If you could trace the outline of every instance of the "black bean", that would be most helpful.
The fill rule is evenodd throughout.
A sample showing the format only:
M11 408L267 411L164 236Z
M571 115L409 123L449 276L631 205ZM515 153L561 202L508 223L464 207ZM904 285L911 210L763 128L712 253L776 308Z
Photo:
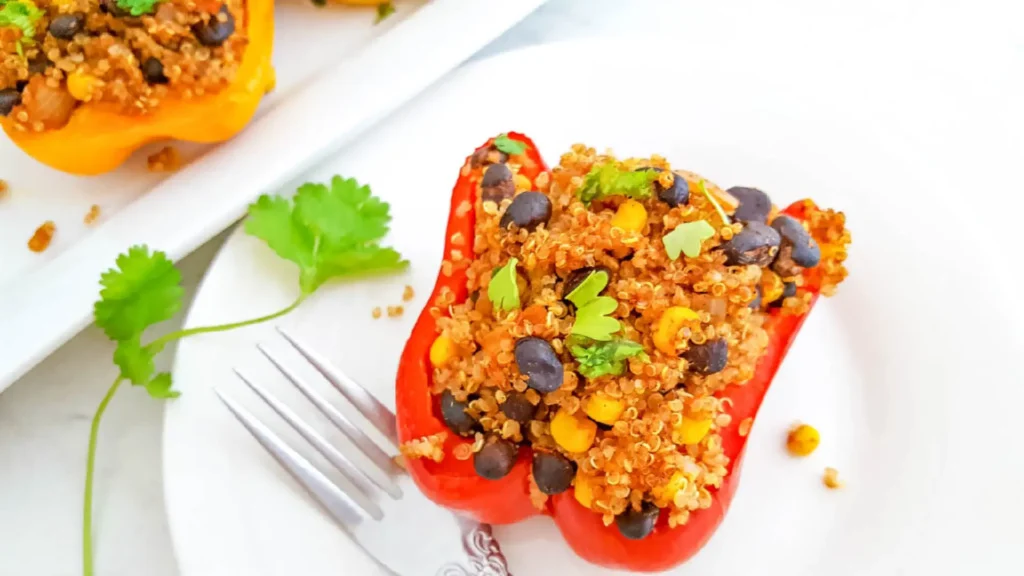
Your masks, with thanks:
M684 178L677 174L673 174L673 184L668 188L663 187L658 179L654 181L654 187L659 199L673 207L687 204L690 196L689 184ZM662 168L654 167L643 167L635 170L638 171L652 171L660 173L664 171Z
M632 540L639 540L644 538L650 534L654 528L660 512L660 509L652 503L648 502L644 502L641 506L641 510L637 511L631 506L624 512L616 517L616 524L621 534L625 537Z
M748 265L767 266L772 262L778 252L780 241L779 233L768 225L755 221L746 223L743 229L721 247L725 252L727 257L726 265Z
M766 223L772 207L771 199L766 193L757 188L745 187L732 187L726 191L738 200L739 204L733 216L737 220L743 222L750 222L754 221Z
M770 308L777 308L782 306L786 298L796 296L797 290L796 282L785 282L782 294L774 301L768 304Z
M688 361L689 369L703 375L710 375L722 371L726 366L728 358L728 345L724 339L714 339L699 345L693 345L681 356Z
M570 487L576 471L576 463L561 454L535 451L533 455L533 473L534 479L540 491L548 495L554 495L562 493Z
M500 409L506 417L517 422L522 426L526 426L533 419L536 412L536 407L527 399L526 394L516 391L511 391L506 396L506 400L501 404Z
M62 14L54 18L49 24L48 31L53 37L64 40L70 40L85 27L85 15L81 13L74 13L72 14Z
M499 163L505 163L508 159L508 154L502 152L491 146L486 146L477 149L471 157L470 162L471 167L476 168L490 164L495 160Z
M552 214L552 203L545 194L534 191L517 194L500 219L500 226L506 228L513 224L523 229L532 230L549 220Z
M798 220L786 215L780 215L773 220L771 226L780 235L781 243L779 253L772 266L773 270L784 278L792 277L800 274L806 268L817 266L821 255L819 246Z
M575 270L569 273L564 282L563 291L563 296L566 297L582 284L585 280L593 274L598 272L605 273L610 280L610 270L602 266L595 267L586 267ZM602 293L607 289L607 285L602 291Z
M478 475L489 480L497 480L503 478L512 470L518 455L518 446L507 440L499 439L484 445L474 456L474 467Z
M164 73L164 68L162 63L157 57L149 57L142 63L141 68L146 82L153 84L166 84L169 80Z
M553 348L546 340L535 337L526 337L518 340L515 345L514 355L519 372L527 377L527 385L541 393L553 392L561 387L564 379L564 369Z
M756 295L749 305L749 307L753 309L757 309L761 307L763 296L763 291L760 285L757 285L755 289L756 291Z
M0 91L0 116L7 116L11 112L13 108L21 103L21 92L15 88L6 88L1 90Z
M515 185L513 179L513 172L504 164L492 164L485 169L481 182L481 197L482 201L490 201L498 203L506 199L512 198L515 194Z
M469 403L456 400L453 394L450 390L446 390L441 393L440 404L442 418L445 423L451 430L457 434L465 436L473 432L476 427L477 423L466 411Z
M210 15L206 20L198 22L192 26L192 31L199 43L205 46L220 46L235 32L235 22L234 18L226 6L222 6L217 15Z

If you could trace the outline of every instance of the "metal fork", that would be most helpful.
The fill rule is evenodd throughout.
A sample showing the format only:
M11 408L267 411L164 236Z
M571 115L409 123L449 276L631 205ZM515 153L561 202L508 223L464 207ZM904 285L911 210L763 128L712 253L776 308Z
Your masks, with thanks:
M337 483L279 437L266 425L220 388L214 390L224 404L255 438L374 560L385 573L407 576L432 574L438 576L509 576L507 563L489 526L451 513L435 505L423 496L409 477L387 453L276 355L261 344L257 349L347 438L354 450L362 454L370 464L361 468L250 376L236 369L237 376L326 459L340 474L342 481ZM395 414L364 388L280 327L277 332L375 428L396 448L399 444Z

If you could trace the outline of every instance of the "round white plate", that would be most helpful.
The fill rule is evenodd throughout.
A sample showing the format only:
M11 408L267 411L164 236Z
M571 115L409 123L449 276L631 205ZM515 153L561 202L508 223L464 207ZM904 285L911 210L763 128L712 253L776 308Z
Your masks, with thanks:
M740 489L727 519L705 550L673 574L716 576L747 574L824 575L966 573L1020 574L1021 502L1013 454L1012 411L1019 402L1022 379L1011 352L1022 347L1007 286L993 280L1005 255L989 205L963 188L992 191L1009 170L980 171L978 141L1009 142L990 107L970 110L989 127L983 135L975 122L937 122L975 93L1000 87L949 81L947 75L968 72L933 66L926 54L914 67L892 56L893 44L827 42L810 51L791 43L732 38L691 26L684 41L661 45L562 44L507 54L466 67L341 155L302 179L322 181L337 173L367 181L394 209L391 243L414 263L403 275L329 286L282 323L393 406L393 378L402 345L431 287L440 261L449 193L465 155L494 133L515 129L532 135L551 164L576 140L629 155L657 153L722 185L759 185L781 203L808 196L846 211L854 235L848 283L816 308L782 369L752 434ZM228 391L270 422L279 422L231 375L232 366L244 369L328 430L254 350L256 341L282 351L284 345L268 326L186 340L179 347L174 375L182 398L168 404L165 433L165 482L171 530L183 576L373 574L366 559L226 411L212 392L213 385ZM296 271L256 241L236 231L215 260L191 309L188 325L198 326L260 315L289 303L296 293ZM574 557L548 518L496 530L514 574L604 574ZM788 426L799 419L818 426L824 441L815 455L798 461L786 455L782 445ZM399 304L406 283L417 289L402 318L371 320L370 308ZM837 467L847 486L835 492L822 487L824 467Z

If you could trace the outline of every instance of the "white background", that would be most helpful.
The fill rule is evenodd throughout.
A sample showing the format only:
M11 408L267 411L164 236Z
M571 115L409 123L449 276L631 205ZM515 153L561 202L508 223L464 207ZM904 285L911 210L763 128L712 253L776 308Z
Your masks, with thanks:
M0 396L0 576L62 576L80 573L81 505L86 443L91 413L116 374L109 360L112 348L98 330L87 329ZM138 390L123 390L111 404L101 434L96 493L95 535L97 572L103 576L171 576L177 574L163 510L160 462L161 405ZM1024 64L1024 36L1018 0L991 2L936 0L900 0L849 2L834 0L768 2L720 0L737 20L737 42L742 42L742 28L752 25L770 26L774 18L803 19L811 32L826 20L831 27L847 18L854 27L869 19L890 19L896 23L914 23L914 34L934 34L955 47L956 57L977 61L979 67L1009 62ZM554 0L487 49L484 55L537 43L568 38L638 34L685 35L689 26L701 26L673 16L674 7L690 0ZM181 263L189 297L224 236L216 238ZM157 368L169 367L171 351L164 353ZM894 34L901 34L900 26L886 27ZM1008 182L1006 186L1020 188L1019 182Z

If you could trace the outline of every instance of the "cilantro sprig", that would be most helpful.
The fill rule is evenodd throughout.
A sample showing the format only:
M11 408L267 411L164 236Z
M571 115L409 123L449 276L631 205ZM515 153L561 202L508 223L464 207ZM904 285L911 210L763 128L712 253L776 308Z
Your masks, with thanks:
M18 55L24 57L24 50L23 46L33 44L36 30L36 24L44 13L32 0L0 0L0 27L12 27L21 30L21 36L14 45Z
M116 0L116 5L121 9L129 13L133 16L141 16L147 14L153 13L155 6L163 0Z
M527 147L526 143L510 138L507 133L503 133L494 138L493 144L496 149L508 155L519 155L524 153Z
M296 264L299 269L299 294L295 301L283 309L256 318L225 324L177 330L144 343L144 334L149 327L170 319L181 309L183 298L180 272L164 253L144 246L134 246L116 258L115 267L102 274L99 299L94 306L94 322L116 345L112 358L120 372L97 408L91 423L87 457L83 515L83 575L93 576L92 539L92 498L98 433L103 414L119 387L126 381L143 388L154 399L172 399L179 395L168 372L155 373L155 358L169 343L191 335L226 331L265 322L288 314L327 281L331 279L400 270L409 264L394 249L378 245L388 231L391 218L388 204L375 197L368 186L337 176L328 184L309 183L300 187L293 199L264 195L249 207L245 232L264 241L279 256Z
M608 274L595 272L570 293L571 300L577 307L574 324L570 332L571 336L583 337L596 341L607 341L612 339L612 334L621 330L621 323L609 315L617 309L618 303L614 298L598 295L609 283Z
M709 201L711 203L722 220L724 224L729 225L731 224L731 220L715 197L707 188L706 181L702 179L699 183L699 187L702 193Z
M715 233L714 229L705 219L692 222L682 223L662 238L666 252L670 259L674 260L679 258L680 252L693 259L700 254L702 242L713 237Z
M488 285L487 295L493 306L502 311L510 311L520 308L521 304L517 280L517 270L518 260L513 257L503 266L495 270Z
M603 342L597 342L574 338L569 344L570 351L578 363L577 371L588 379L594 379L606 375L620 375L624 373L626 366L626 360L633 357L648 359L641 344L629 340L619 339Z
M659 174L652 170L631 171L625 170L611 162L594 165L584 178L584 182L578 190L577 194L581 201L588 205L594 201L617 195L635 199L643 199L651 196L653 192L653 184Z

